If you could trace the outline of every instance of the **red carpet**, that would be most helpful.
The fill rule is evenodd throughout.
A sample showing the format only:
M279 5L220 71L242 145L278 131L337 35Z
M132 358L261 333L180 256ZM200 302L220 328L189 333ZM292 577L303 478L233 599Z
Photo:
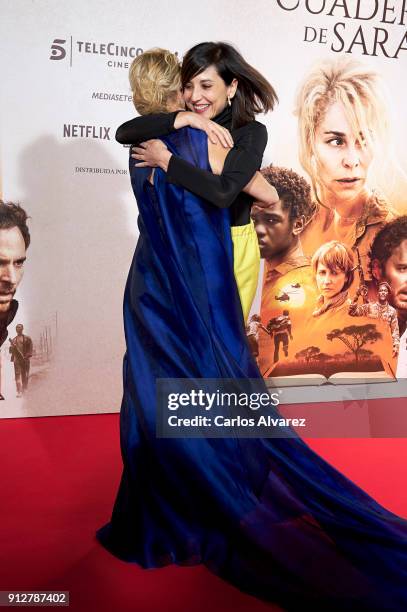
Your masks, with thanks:
M118 423L118 414L3 420L0 425L1 506L0 559L1 567L0 590L70 590L70 610L107 612L112 610L145 612L162 608L167 612L189 610L200 612L209 609L213 612L258 612L276 609L241 593L200 567L186 568L169 567L164 569L143 571L136 566L120 562L99 546L94 537L95 529L105 523L109 518L121 470ZM407 490L405 486L405 475L407 467L407 439L320 440L311 441L312 447L392 511L407 517Z

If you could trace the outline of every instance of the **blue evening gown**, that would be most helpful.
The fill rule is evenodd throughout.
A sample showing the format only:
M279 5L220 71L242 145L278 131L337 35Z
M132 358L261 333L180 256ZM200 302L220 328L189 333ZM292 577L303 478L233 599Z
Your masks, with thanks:
M155 170L154 187L147 181L150 169L135 169L131 159L130 172L134 192L138 203L140 235L126 286L124 301L124 316L127 347L123 368L124 392L121 413L121 446L124 468L110 523L97 531L98 540L115 556L149 569L171 563L188 564L204 563L209 569L246 592L281 605L286 610L356 611L407 611L407 522L385 509L316 454L299 438L250 439L226 438L156 439L156 378L262 378L247 346L239 298L233 275L233 257L228 210L216 208L178 186L166 182L164 172ZM209 170L206 134L186 127L163 139L170 150L197 166Z

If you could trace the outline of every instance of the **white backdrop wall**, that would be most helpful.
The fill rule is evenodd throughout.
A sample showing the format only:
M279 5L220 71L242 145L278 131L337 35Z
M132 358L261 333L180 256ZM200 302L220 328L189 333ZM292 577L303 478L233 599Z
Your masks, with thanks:
M121 366L124 344L122 321L122 298L125 281L137 238L137 210L127 171L128 151L114 141L115 127L134 115L127 78L131 55L158 45L182 54L193 45L204 40L222 40L234 43L247 59L269 78L279 94L280 104L270 116L262 118L270 133L264 162L300 169L297 157L296 126L292 112L296 86L314 60L337 55L343 40L343 50L377 68L384 76L391 92L391 104L396 124L395 153L402 167L406 168L406 129L405 112L407 49L404 1L260 0L253 4L243 0L208 0L203 6L181 0L170 3L163 0L72 1L44 0L1 0L1 72L2 76L0 162L1 187L4 200L19 201L29 214L32 239L24 278L18 290L20 309L9 331L14 336L14 325L21 322L36 344L37 358L33 363L29 392L23 400L16 397L7 344L2 348L2 389L7 401L2 402L0 416L7 417L101 412L119 410L121 395ZM397 182L393 204L405 211L404 184ZM315 42L304 41L306 26L308 39L312 38L311 26L318 33ZM374 47L374 37L383 40L387 32L386 45Z

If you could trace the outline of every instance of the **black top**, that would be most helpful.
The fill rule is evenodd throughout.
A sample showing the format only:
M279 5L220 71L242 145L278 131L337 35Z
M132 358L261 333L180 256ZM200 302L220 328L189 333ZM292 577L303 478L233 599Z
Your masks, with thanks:
M213 120L230 130L234 140L234 146L227 154L221 175L216 175L196 167L177 156L172 155L168 167L166 178L167 182L178 184L213 204L223 208L230 207L231 226L246 225L250 220L250 211L253 200L249 195L242 192L242 190L260 167L267 142L267 131L265 126L257 121L253 121L237 129L232 129L232 115L230 106L226 108ZM137 117L121 125L116 132L116 140L123 144L133 144L167 135L174 130L174 123L176 115L179 111L171 113L161 113Z

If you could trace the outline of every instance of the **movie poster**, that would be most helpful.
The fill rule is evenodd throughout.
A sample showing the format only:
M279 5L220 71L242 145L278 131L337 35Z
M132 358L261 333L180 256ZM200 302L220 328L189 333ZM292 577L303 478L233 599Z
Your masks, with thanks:
M292 16L303 8L302 47L319 49L320 54L295 71L296 77L289 80L292 118L297 134L292 153L280 156L278 145L273 156L273 165L263 169L263 175L278 191L281 200L268 206L256 203L251 214L258 238L261 260L261 271L256 298L247 323L248 340L263 376L274 385L318 385L328 381L335 384L389 382L407 377L406 341L407 297L407 239L406 158L402 143L395 133L406 129L398 109L401 92L393 96L395 84L393 80L405 64L406 36L404 3L393 4L374 2L278 2L279 9Z
M137 241L137 206L130 187L127 150L114 141L116 127L135 115L127 75L132 59L150 47L165 47L181 55L191 46L204 40L224 40L235 45L249 62L271 81L280 100L274 112L258 119L266 125L270 137L262 165L294 172L298 195L307 192L295 228L298 244L285 260L283 247L279 257L267 251L270 228L277 225L275 216L263 208L252 213L262 252L260 283L248 324L248 336L264 377L311 375L331 376L340 361L340 372L363 372L390 378L407 374L403 307L407 302L403 242L397 246L396 276L383 275L389 287L385 305L380 303L369 253L376 233L385 224L407 212L405 94L407 6L403 0L261 0L254 5L241 0L210 1L198 9L183 0L173 3L123 0L117 4L104 1L57 3L48 0L16 1L3 7L1 68L3 85L0 151L0 182L3 201L19 204L27 216L30 244L21 233L14 236L13 251L1 252L12 243L0 241L0 258L13 261L14 277L0 277L2 328L0 418L119 411L122 390L121 369L125 347L122 320L122 301L126 278ZM351 170L337 162L316 160L314 140L303 156L298 124L298 91L316 66L338 60L358 62L361 71L376 73L381 87L374 85L366 113L362 94L353 98L363 130L356 128L349 108L331 119L329 149L336 155L344 148L351 150ZM342 254L326 254L326 271L339 267L327 262L347 261L328 309L315 280L311 260L318 249L334 240L345 246ZM326 194L330 177L339 181L338 201ZM399 339L397 347L393 307L396 311ZM366 195L362 208L356 195L361 191ZM328 121L327 103L319 119ZM382 104L387 118L375 116ZM358 293L352 314L348 309Z

